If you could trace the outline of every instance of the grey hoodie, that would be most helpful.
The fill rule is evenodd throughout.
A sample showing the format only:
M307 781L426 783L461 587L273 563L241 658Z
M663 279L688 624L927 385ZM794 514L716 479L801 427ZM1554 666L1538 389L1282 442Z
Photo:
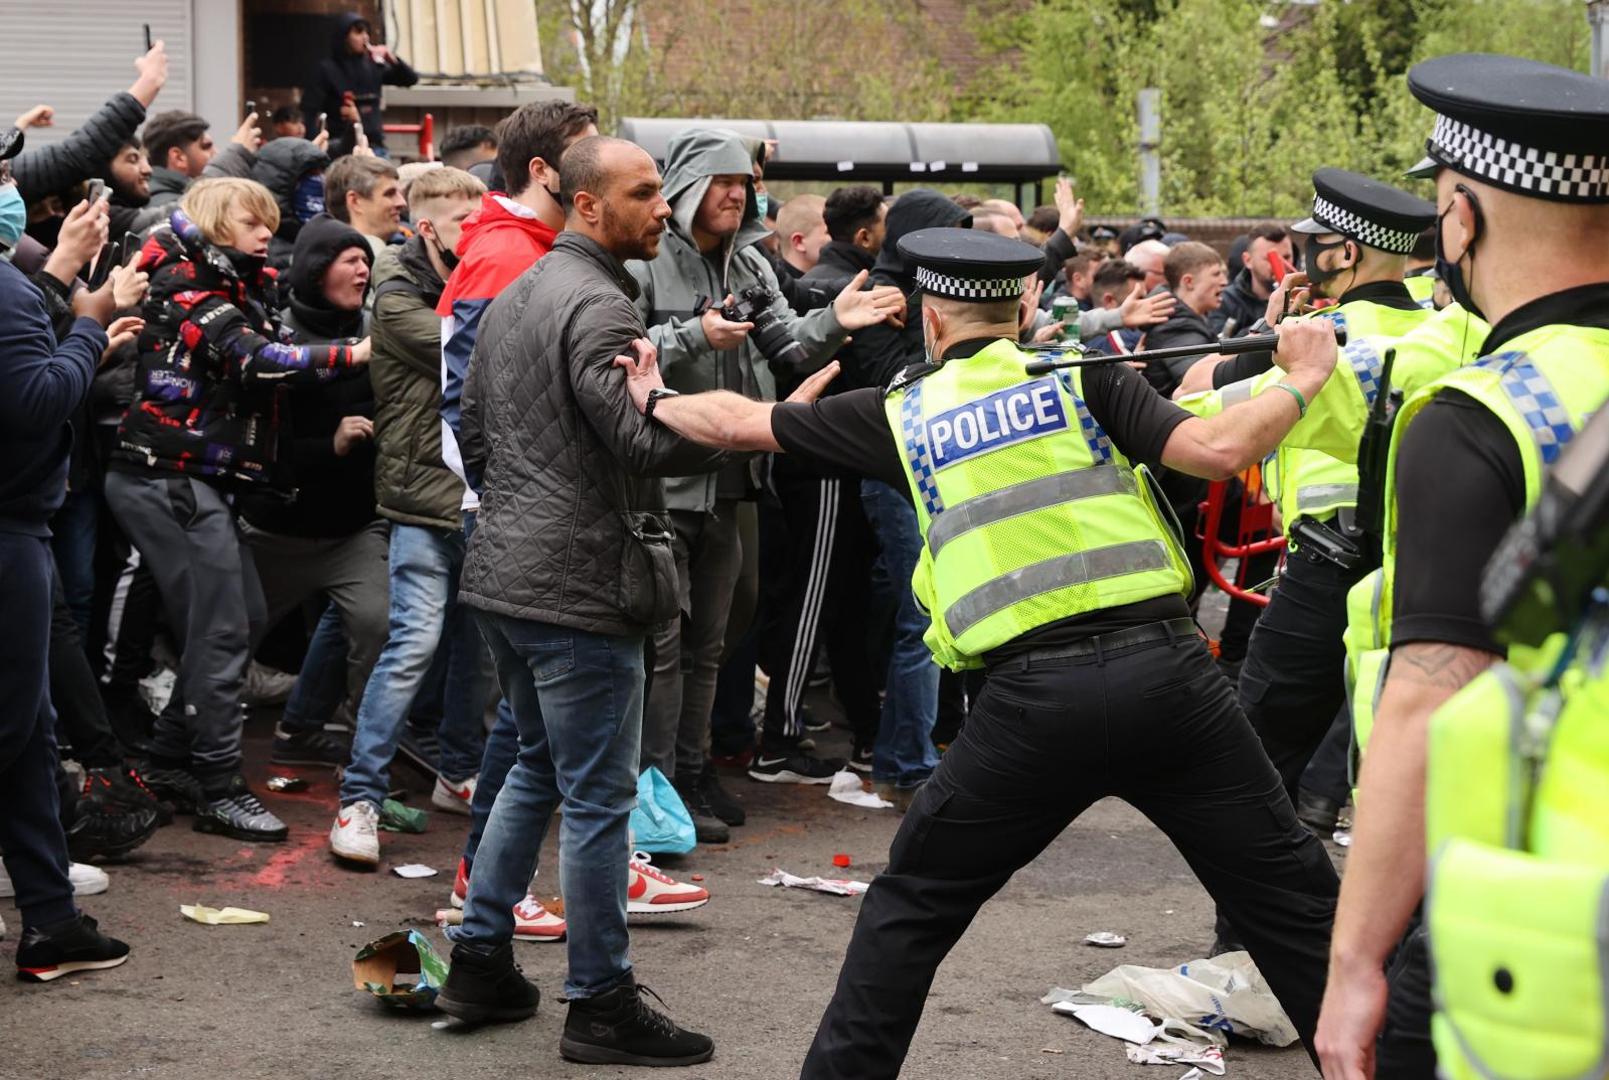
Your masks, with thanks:
M806 351L809 371L826 363L847 338L830 305L799 318L781 295L773 269L755 245L767 233L750 183L742 225L710 259L700 252L692 236L692 221L714 175L750 174L754 160L743 138L725 129L693 129L677 135L668 145L663 192L673 211L656 259L631 262L626 266L641 289L636 304L658 353L665 385L687 393L727 388L759 401L776 399L776 375L750 339L736 349L717 351L711 347L693 310L702 296L717 302L758 283L776 295L770 307ZM733 496L734 474L728 472L673 478L665 485L669 509L708 512L718 497ZM758 487L757 458L745 466L747 486Z

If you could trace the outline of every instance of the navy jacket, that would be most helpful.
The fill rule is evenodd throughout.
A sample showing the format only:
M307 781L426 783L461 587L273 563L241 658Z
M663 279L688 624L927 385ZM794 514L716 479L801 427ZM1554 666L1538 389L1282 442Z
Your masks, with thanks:
M105 332L93 319L76 319L70 334L58 344L50 322L43 293L7 260L0 260L0 463L0 531L48 537L48 520L63 502L73 438L69 421L83 404L99 358L108 343Z

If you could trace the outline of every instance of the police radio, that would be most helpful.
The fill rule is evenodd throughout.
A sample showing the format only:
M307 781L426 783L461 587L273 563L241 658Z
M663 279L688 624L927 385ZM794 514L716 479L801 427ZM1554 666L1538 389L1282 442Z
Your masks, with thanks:
M1551 633L1574 626L1585 612L1593 590L1609 582L1609 408L1600 408L1573 438L1545 479L1537 506L1508 531L1485 569L1480 592L1481 613L1504 644L1540 645Z

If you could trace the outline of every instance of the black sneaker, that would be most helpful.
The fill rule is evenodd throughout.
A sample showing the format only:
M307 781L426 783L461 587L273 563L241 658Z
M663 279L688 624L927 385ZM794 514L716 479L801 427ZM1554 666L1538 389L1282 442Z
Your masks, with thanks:
M487 953L478 947L458 944L453 948L447 980L436 996L435 1003L440 1010L457 1019L469 1023L506 1022L524 1020L536 1013L540 999L539 988L524 978L518 965L514 962L511 944L505 942Z
M700 793L713 815L729 826L743 826L746 821L746 811L736 798L721 785L712 762L706 762L697 782Z
M80 914L71 919L51 926L29 928L22 937L16 955L18 977L26 981L47 982L75 972L113 968L127 962L129 945L100 933L95 918Z
M682 1066L706 1062L713 1056L713 1041L707 1036L681 1029L675 1022L644 999L648 994L663 1005L663 1000L647 988L629 982L595 998L571 999L560 1047L562 1058L578 1063L650 1066Z
M727 825L715 814L696 778L692 783L682 783L679 778L674 785L693 822L696 841L701 844L723 844L730 841L730 833Z
M143 784L137 770L120 765L87 768L81 795L84 801L95 802L125 810L151 810L156 812L159 826L170 824L173 817L172 809L160 801L150 789Z
M750 778L761 782L809 784L823 785L831 783L832 778L843 764L841 760L825 760L812 757L796 752L779 754L769 753L762 749L755 757L747 772Z
M874 753L873 747L857 745L853 748L852 753L847 762L849 768L859 772L868 774L872 772Z
M276 725L271 761L276 765L343 766L347 763L349 756L348 748L339 740L319 729L299 732L287 732Z
M72 861L87 862L118 857L143 845L158 829L158 815L154 809L126 809L107 803L85 800L79 804L77 818L66 832L68 850Z
M144 783L160 801L169 804L176 814L195 814L206 799L200 781L184 769L148 765L140 770Z
M285 840L288 834L287 826L266 808L249 789L243 777L237 774L230 779L228 787L210 795L207 802L197 811L193 829L198 832L217 834L247 841L277 842Z

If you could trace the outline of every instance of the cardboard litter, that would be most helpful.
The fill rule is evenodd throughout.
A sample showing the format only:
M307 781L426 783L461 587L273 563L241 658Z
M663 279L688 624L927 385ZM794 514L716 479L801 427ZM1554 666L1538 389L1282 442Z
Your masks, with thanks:
M433 1010L436 996L448 973L448 964L417 930L394 932L363 946L353 958L353 976L355 988L369 992L389 1007L402 1009Z
M181 914L186 918L205 925L234 925L267 923L271 920L269 914L252 910L234 907L226 907L218 909L199 905L180 905Z

